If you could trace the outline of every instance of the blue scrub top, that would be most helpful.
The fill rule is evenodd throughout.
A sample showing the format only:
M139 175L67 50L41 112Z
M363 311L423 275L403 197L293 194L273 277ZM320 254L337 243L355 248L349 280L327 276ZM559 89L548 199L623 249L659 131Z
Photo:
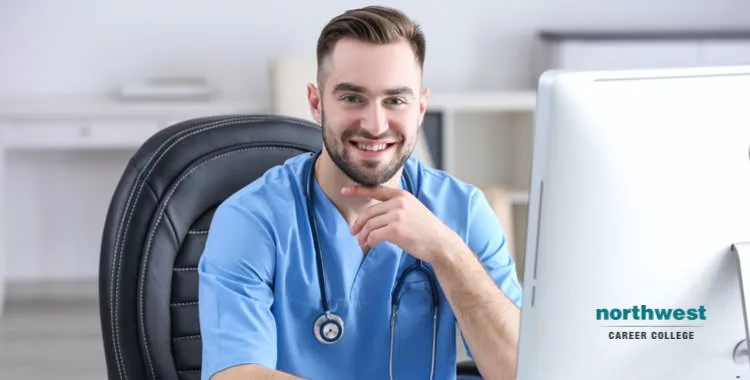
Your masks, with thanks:
M391 294L397 278L415 259L393 244L386 242L376 245L364 256L345 219L315 181L314 214L317 221L331 311L344 319L344 335L338 343L325 345L317 341L313 332L313 322L323 312L310 225L306 208L306 186L305 169L313 155L300 154L269 170L261 177L226 199L215 211L199 267L199 310L203 349L202 380L230 366L254 363L310 379L383 379L389 376ZM514 263L505 245L505 234L482 192L442 171L427 167L412 156L405 165L419 194L418 198L438 217L460 235L480 260L503 292L520 308L523 301ZM432 350L432 315L429 284L421 274L413 273L406 280L397 317L393 361L395 379L429 379ZM435 375L435 379L453 379L456 371L456 319L441 287Z

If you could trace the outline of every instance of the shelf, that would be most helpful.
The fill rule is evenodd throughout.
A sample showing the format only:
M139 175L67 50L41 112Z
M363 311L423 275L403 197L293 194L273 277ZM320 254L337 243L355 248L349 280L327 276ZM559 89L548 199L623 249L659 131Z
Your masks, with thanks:
M138 148L150 137L162 129L181 121L205 116L235 114L261 114L268 113L268 105L248 99L219 99L203 101L120 101L109 98L98 98L86 99L80 98L55 101L48 99L39 99L24 101L16 99L8 99L0 102L0 133L2 137L0 145L8 149L98 149L113 150Z
M270 112L270 104L249 99L220 99L205 101L146 101L140 102L98 98L94 99L51 100L37 99L25 101L17 99L0 99L0 117L10 118L19 117L74 117L84 115L88 117L98 117L135 115L142 116L156 116L176 114L196 115L219 114L237 112L262 113ZM428 109L438 111L461 112L534 112L537 94L533 91L487 91L485 92L433 92L428 101Z
M436 93L430 95L428 102L428 109L433 110L459 112L533 112L536 104L536 93L533 91L500 91L498 92Z
M9 149L56 149L79 148L108 148L112 149L123 148L135 149L141 145L150 137L164 127L158 120L140 119L123 119L111 118L109 119L92 121L84 120L20 120L8 122L5 128L6 136L2 144Z
M28 100L12 99L0 99L0 117L7 119L22 118L52 118L85 117L89 118L106 117L158 117L183 116L188 117L235 113L266 113L269 109L269 104L249 99L219 99L203 101L119 101L115 99L103 98L93 98L91 99L32 99Z

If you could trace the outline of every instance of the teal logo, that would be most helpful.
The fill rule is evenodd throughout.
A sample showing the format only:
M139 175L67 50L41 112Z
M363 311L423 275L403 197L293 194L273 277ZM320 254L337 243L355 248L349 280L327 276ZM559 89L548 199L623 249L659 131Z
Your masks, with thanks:
M695 334L694 328L703 327L698 324L707 319L707 309L702 305L692 308L652 308L644 305L627 308L596 308L596 321L617 321L600 326L610 328L607 337L611 340L695 340Z
M614 308L610 309L606 308L600 308L596 310L596 319L600 321L605 320L612 320L616 321L625 320L656 320L660 321L687 320L693 321L698 320L706 320L706 308L702 305L696 308L691 308L687 309L681 308L672 308L668 309L662 308L650 308L645 305L635 306L626 309Z

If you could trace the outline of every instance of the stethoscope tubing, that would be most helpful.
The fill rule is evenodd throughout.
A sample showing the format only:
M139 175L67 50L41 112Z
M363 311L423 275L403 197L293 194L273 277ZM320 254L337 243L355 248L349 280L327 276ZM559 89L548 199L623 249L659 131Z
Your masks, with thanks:
M331 312L328 297L328 290L326 286L325 269L318 236L318 231L313 208L314 164L322 152L316 152L312 157L306 169L307 185L307 197L306 201L308 220L311 227L313 245L315 250L316 266L321 297L321 305L324 312L316 320L314 327L316 338L323 343L330 344L337 342L343 334L343 319ZM437 289L438 284L434 274L425 266L421 260L417 259L415 263L406 268L397 279L391 298L389 373L391 379L393 379L393 354L397 312L400 304L401 290L408 275L413 272L420 272L426 277L430 287L433 315L432 350L430 380L434 377L438 318L440 301ZM408 170L403 170L407 189L411 194L415 194L413 185ZM326 323L334 325L335 334L333 338L328 338L324 328Z

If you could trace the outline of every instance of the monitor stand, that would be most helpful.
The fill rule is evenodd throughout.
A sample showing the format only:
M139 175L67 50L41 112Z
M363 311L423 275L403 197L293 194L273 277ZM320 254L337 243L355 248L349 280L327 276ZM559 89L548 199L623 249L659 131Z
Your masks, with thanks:
M748 309L750 306L750 274L750 243L737 243L732 246L732 251L736 256L738 261L740 293L746 334L745 338L736 345L734 349L733 358L736 364L741 364L750 365L750 354L748 350L748 343L750 340L750 324L748 324Z

